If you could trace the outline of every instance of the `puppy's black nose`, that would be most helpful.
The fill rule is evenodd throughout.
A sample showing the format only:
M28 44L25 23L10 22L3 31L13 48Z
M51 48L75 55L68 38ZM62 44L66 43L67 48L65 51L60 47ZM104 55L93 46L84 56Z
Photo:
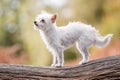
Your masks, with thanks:
M34 21L34 25L35 24L38 22Z
M34 23L37 27L38 26L37 21L34 21Z

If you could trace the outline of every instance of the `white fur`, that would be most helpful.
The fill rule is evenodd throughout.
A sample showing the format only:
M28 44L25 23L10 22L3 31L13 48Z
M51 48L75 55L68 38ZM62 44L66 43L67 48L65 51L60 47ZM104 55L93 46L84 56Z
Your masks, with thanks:
M78 50L81 54L83 58L83 59L80 63L80 64L83 63L87 62L89 59L89 48L93 45L100 46L98 47L103 47L109 44L110 40L111 40L112 34L108 34L108 35L104 37L100 36L99 32L94 28L90 25L85 24L80 22L70 22L68 25L60 27L57 27L56 24L51 22L51 18L53 15L49 13L43 13L39 15L38 15L35 21L37 22L37 27L35 24L34 28L40 31L40 34L43 40L47 46L48 49L52 52L53 58L53 62L52 66L54 66L58 67L63 66L64 62L64 58L63 54L64 50L70 47L74 44L76 44L76 46ZM40 21L43 19L46 21L44 23Z

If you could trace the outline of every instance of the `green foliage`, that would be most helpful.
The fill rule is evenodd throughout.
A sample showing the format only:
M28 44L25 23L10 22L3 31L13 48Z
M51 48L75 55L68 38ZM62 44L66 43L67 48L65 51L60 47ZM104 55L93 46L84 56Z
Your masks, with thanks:
M0 20L1 24L0 25L0 29L2 34L0 36L0 45L5 46L11 46L18 43L21 44L22 44L22 40L20 34L21 36L20 31L21 33L20 24L19 14L20 14L19 6L21 3L21 1L19 0L1 0L0 2L1 6L0 8L2 12L1 11Z
M76 52L70 49L68 51L67 49L64 53L66 54L64 54L65 58L64 56L65 61L68 61L73 60L77 58L78 58L76 53L74 53Z

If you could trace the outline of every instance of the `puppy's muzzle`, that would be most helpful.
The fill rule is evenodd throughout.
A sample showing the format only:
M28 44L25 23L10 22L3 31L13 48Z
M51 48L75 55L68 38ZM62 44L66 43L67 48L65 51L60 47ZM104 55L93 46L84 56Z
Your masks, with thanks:
M34 23L37 27L38 26L37 21L34 21Z

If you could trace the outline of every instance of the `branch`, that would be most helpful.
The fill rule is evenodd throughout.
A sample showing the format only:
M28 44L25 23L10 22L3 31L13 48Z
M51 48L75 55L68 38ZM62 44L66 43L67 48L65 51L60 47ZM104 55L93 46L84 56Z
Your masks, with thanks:
M80 65L68 67L57 68L43 67L28 66L24 65L14 65L4 64L0 64L0 80L58 80L56 79L61 80L111 80L120 79L120 55L118 56L116 56L108 57L96 60L90 61L87 63Z

